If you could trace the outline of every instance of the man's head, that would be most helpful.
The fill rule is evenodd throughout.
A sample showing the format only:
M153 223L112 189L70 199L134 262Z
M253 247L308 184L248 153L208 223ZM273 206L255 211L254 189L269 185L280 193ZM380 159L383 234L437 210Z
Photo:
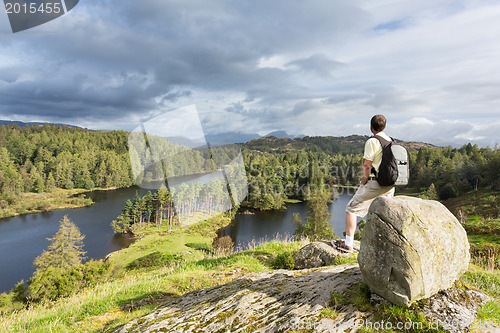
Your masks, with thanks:
M384 130L386 126L386 118L382 115L376 115L372 117L371 122L371 128L372 132L376 133L380 132Z

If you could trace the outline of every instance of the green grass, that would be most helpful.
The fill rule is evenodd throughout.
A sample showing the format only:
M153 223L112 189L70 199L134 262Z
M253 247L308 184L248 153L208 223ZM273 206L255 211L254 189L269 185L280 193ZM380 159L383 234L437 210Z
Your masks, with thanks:
M485 218L478 215L470 215L463 223L464 227L469 234L480 235L498 235L500 232L500 218Z
M498 218L498 201L500 197L497 191L484 191L482 192L471 192L464 196L448 200L445 204L460 217L462 217L462 223L467 232L470 245L471 259L471 263L468 270L462 278L468 284L490 295L493 299L478 310L478 313L475 324L480 327L480 324L488 321L491 322L500 323L500 271L497 269L500 268L500 218Z
M469 243L473 244L482 245L496 245L500 244L500 234L494 234L488 235L480 234L482 235L472 234L468 234Z
M302 200L297 199L293 199L287 198L283 200L285 201L284 202L288 204L293 204L302 202Z
M184 227L179 227L168 232L164 229L159 231L153 225L149 228L142 229L136 233L140 236L140 241L135 242L129 247L113 254L110 259L111 265L111 270L116 273L122 271L124 267L128 266L139 259L157 252L162 255L179 255L186 260L198 260L204 257L211 248L211 244L216 235L215 231L219 228L229 224L230 220L226 217L216 217L209 221L205 221Z
M491 270L472 264L471 264L468 271L463 275L463 280L472 286L500 300L500 271L496 270Z
M0 318L0 332L20 332L24 331L35 332L61 332L74 331L79 332L98 331L105 328L110 329L144 314L141 308L131 312L123 312L120 308L135 301L151 297L156 299L166 295L179 296L188 291L211 287L232 280L231 274L212 276L216 271L229 270L238 267L246 271L261 271L269 269L256 258L246 253L238 253L229 256L209 258L181 263L170 267L161 267L155 270L125 273L121 278L99 284L92 288L51 304L46 308L42 305L35 306L31 309L25 310ZM103 314L113 311L115 316L111 321L93 320L88 319L92 317L107 317ZM85 325L72 326L75 322L85 321Z
M500 322L500 271L496 270L491 270L471 264L468 271L464 275L462 279L473 287L478 289L486 293L493 298L492 300L487 303L481 308L478 311L477 317L475 322L475 326L481 327L481 324L487 322L499 324Z
M493 322L500 323L500 306L499 302L495 301L490 301L485 305L478 311L476 321L480 321L484 322L488 321Z

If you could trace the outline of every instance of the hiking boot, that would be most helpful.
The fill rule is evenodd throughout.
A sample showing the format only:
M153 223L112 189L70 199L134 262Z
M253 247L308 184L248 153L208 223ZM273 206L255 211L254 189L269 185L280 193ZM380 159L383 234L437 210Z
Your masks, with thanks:
M353 253L353 251L354 251L352 246L349 246L344 243L344 242L340 242L342 243L337 247L338 249L339 250L346 253Z
M332 246L333 247L338 250L342 252L348 253L352 253L353 251L353 247L351 246L346 245L344 241L340 239L336 239L338 240L331 240L330 242Z

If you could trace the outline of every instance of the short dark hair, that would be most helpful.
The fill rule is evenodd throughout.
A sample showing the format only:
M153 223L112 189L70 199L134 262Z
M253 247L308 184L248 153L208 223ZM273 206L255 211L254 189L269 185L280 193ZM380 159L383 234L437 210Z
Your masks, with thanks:
M371 122L371 126L375 132L379 132L383 131L386 125L386 118L382 115L376 115L372 117Z

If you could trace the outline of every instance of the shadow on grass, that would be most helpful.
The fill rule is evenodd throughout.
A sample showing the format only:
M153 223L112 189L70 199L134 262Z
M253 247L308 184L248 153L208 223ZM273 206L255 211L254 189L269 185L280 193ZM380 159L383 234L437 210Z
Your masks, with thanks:
M198 250L203 252L206 254L213 254L215 250L205 243L194 243L190 242L192 243L186 243L185 245L195 250Z
M168 302L175 299L179 297L177 294L171 293L154 292L149 294L141 295L136 297L123 300L119 303L119 308L123 311L134 311L139 309L146 305L157 304L168 304Z

